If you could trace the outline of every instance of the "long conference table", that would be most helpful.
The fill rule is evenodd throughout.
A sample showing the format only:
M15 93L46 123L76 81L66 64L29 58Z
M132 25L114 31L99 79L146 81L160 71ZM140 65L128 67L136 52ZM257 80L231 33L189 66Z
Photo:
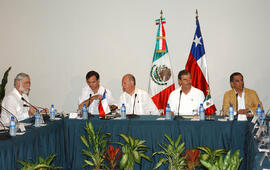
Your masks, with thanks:
M214 149L223 148L234 152L240 148L240 155L243 159L240 168L241 170L252 169L263 169L259 166L259 162L263 154L258 152L256 140L255 142L251 130L254 126L248 121L235 121L231 122L227 121L195 121L185 120L181 121L165 120L156 120L160 116L142 116L138 119L126 120L101 120L94 118L90 120L92 122L95 129L102 127L102 132L107 133L111 133L110 141L117 142L117 141L124 142L118 134L123 133L142 140L146 140L146 143L150 148L146 154L151 157L154 152L162 150L157 143L167 143L164 134L168 135L175 141L180 133L182 136L182 141L187 149L206 145ZM12 138L0 141L0 170L11 170L21 168L21 165L16 161L21 160L37 160L39 155L44 158L48 156L52 153L57 155L52 165L62 166L66 170L90 169L89 167L83 168L82 167L86 158L81 152L85 147L80 139L80 135L87 135L84 129L86 120L70 119L66 117L59 120L51 121L47 121L46 126L37 128L30 126L26 126L26 133ZM153 157L153 162L149 162L143 159L140 166L136 164L134 169L146 170L153 169L157 162L159 157ZM270 162L266 159L263 163L264 168L270 167ZM167 169L166 165L158 169ZM31 119L25 122L31 122Z

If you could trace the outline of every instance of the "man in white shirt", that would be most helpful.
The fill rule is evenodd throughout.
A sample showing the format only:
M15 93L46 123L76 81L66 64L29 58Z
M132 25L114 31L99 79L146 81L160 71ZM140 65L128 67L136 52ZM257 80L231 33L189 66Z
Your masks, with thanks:
M159 115L159 112L156 106L153 102L151 98L147 92L141 89L135 88L136 82L135 78L134 76L130 74L126 74L122 79L122 87L124 92L120 97L119 109L120 107L121 109L122 104L125 104L127 114L132 114L134 111L134 114L141 115Z
M30 102L28 97L30 90L31 83L29 75L25 73L20 73L15 77L14 82L14 88L9 94L5 96L2 102L2 106L10 112L13 114L8 113L7 111L2 108L1 113L1 119L2 123L6 124L9 123L11 116L15 115L15 120L16 118L19 122L30 117L34 115L36 111L37 110L33 107L29 106L29 104L22 100L22 96L26 101ZM45 110L39 111L43 113L48 111L48 109L43 109Z
M178 83L180 87L172 92L169 97L168 102L171 108L171 110L176 116L179 112L179 115L193 115L195 109L197 112L201 103L203 103L204 99L204 95L202 91L192 86L191 76L190 72L186 70L183 70L179 72L178 77Z
M112 94L110 91L110 90L104 88L103 86L100 86L100 82L99 75L96 71L89 71L86 75L86 81L87 85L84 87L83 87L81 95L79 98L79 109L81 112L84 104L88 107L88 112L92 114L98 115L99 113L98 108L99 102L102 98L102 96L106 90L106 98L111 109L112 110L116 109L116 108Z

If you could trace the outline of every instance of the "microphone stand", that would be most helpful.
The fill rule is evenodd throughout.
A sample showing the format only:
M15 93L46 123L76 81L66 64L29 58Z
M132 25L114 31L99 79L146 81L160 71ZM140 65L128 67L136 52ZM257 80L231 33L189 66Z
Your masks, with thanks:
M4 111L8 113L15 118L16 124L18 124L18 120L16 116L4 107L2 106L0 106L0 108L4 110Z
M44 108L39 107L38 108L36 107L29 102L25 99L22 97L21 96L22 101L26 102L28 104L36 110L39 110L37 109L40 108L44 110ZM41 114L43 119L43 121L46 121L50 119L48 118L50 118L48 114L47 113L45 114ZM25 106L25 105L24 104L24 106Z
M134 114L134 112L136 101L137 94L135 94L133 107L133 111L132 114L126 115L129 119L139 118L141 116Z
M88 119L90 119L94 117L94 115L93 115L89 112L87 110L88 114ZM92 96L92 94L90 92L89 99L89 106L87 107L90 107L90 99Z
M235 114L234 119L237 119L238 115L238 93L236 93L236 116Z
M178 115L174 117L174 120L183 120L183 117L179 115L180 108L180 104L182 92L182 90L180 90L179 100L178 109Z

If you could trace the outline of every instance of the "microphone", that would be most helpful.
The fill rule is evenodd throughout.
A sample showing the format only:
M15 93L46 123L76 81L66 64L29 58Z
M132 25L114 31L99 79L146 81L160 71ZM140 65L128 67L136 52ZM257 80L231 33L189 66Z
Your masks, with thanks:
M36 110L38 110L38 108L37 108L30 103L22 97L20 98L25 102L31 106L29 106L28 107L32 106L30 107L32 107ZM24 108L25 107L28 105L25 106L24 104ZM43 109L43 108L42 107L42 109Z
M32 107L26 104L23 104L23 107ZM38 109L44 110L46 108L38 107Z
M7 109L5 107L1 106L0 107L0 108L4 110L4 111L8 113L15 118L16 124L18 124L18 120L16 116Z
M236 93L236 113L238 113L238 93Z
M137 94L135 93L134 101L133 105L133 109L132 114L128 115L126 115L127 117L131 119L134 118L139 118L139 115L134 114L135 107Z
M94 117L94 115L92 115L89 111L88 115L88 119ZM90 106L90 99L92 96L92 94L90 92L89 99L89 108Z
M178 115L174 117L174 120L183 120L183 117L179 115L180 109L180 104L182 92L182 90L180 90L179 98L178 109Z

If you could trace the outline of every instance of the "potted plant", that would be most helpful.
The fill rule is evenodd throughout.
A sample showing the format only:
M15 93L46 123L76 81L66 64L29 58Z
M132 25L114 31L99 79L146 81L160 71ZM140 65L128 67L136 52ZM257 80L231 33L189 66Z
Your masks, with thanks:
M200 160L202 164L203 165L210 170L238 170L239 167L243 158L240 158L240 150L236 150L232 156L231 155L231 151L227 152L226 157L225 155L224 161L222 157L219 157L219 160L213 164L210 160Z
M182 143L180 144L181 139L181 135L180 134L175 142L166 134L164 136L169 143L167 144L164 143L158 144L162 149L164 151L155 152L154 151L153 156L157 155L161 155L166 156L160 158L154 169L160 168L159 167L163 164L168 164L168 169L171 170L177 170L184 169L186 165L185 157L181 156L182 153L185 149L185 143Z
M81 140L86 147L88 149L82 149L83 154L89 158L91 160L84 160L85 164L84 163L83 167L89 166L93 166L98 170L104 166L104 162L105 156L104 158L105 148L108 142L106 139L107 138L111 136L111 134L109 133L101 134L101 127L95 132L94 128L91 122L91 121L87 122L86 121L86 125L85 129L87 133L87 137L86 138L83 134L80 138L81 138Z
M38 162L21 161L17 161L23 166L21 169L22 170L57 170L63 168L61 167L55 167L51 166L51 164L54 158L55 158L55 154L52 154L47 157L48 158L43 159L43 158L39 156L38 161Z
M11 67L9 67L5 72L3 78L2 79L2 83L0 85L0 106L2 103L2 101L5 95L5 88L8 81L8 74L11 69ZM1 114L1 109L0 112Z
M225 149L219 149L213 150L209 147L207 146L203 146L201 147L196 147L200 150L204 152L204 153L201 154L201 156L200 160L204 160L210 162L211 164L215 164L215 161L216 163L219 159L219 158L223 156L223 154L226 154L227 153Z
M152 159L144 153L146 153L149 147L143 143L147 141L138 139L134 139L130 136L127 136L123 134L119 134L119 136L120 136L124 139L125 143L115 142L118 144L122 146L122 158L120 162L120 169L131 170L134 168L135 163L136 163L140 164L141 160L141 158L143 158L151 162L152 162Z
M110 144L108 149L105 149L105 160L109 169L111 170L115 170L118 162L120 159L122 155L122 152L121 152L119 147L115 148L111 145Z

